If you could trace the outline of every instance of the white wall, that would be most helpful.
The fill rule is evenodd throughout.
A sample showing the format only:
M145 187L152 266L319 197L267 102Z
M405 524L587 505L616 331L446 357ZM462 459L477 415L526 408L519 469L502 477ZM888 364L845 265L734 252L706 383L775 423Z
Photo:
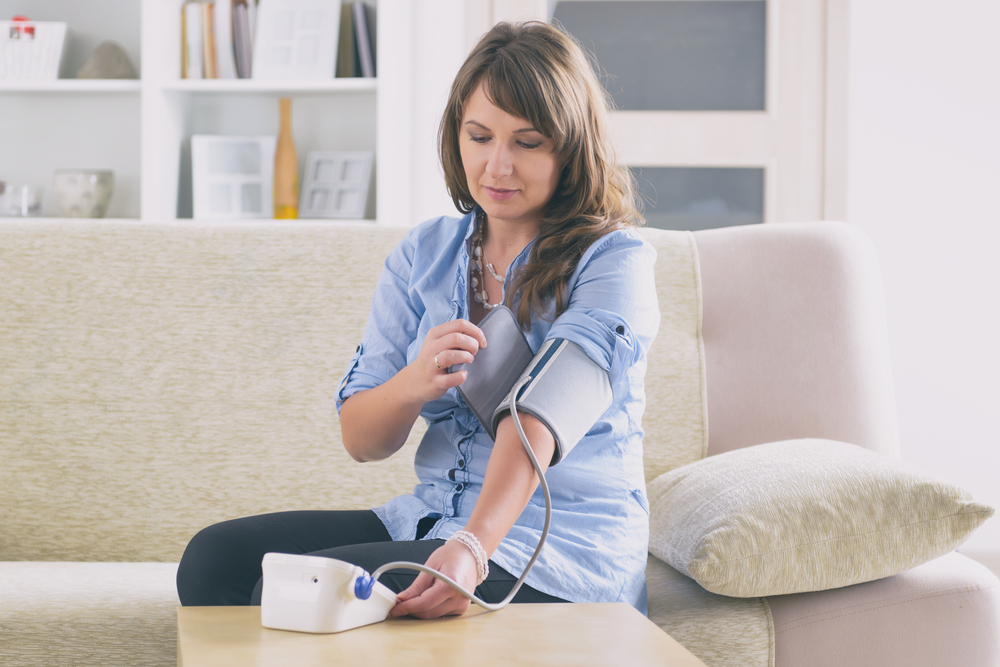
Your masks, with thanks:
M876 245L884 276L903 459L967 489L978 499L1000 509L1000 38L1000 4L994 0L954 0L946 4L929 0L858 0L850 2L849 27L847 219L867 232ZM995 516L974 534L962 550L1000 555L1000 516Z
M442 215L461 216L447 193L437 147L437 131L450 92L451 84L471 47L465 40L465 0L421 0L414 5L414 40L413 165L412 170L414 187L413 224Z

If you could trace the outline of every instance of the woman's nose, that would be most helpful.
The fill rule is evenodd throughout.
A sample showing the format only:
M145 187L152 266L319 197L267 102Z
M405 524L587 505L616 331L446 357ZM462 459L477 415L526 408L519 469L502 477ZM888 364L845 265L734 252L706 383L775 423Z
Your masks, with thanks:
M512 172L512 166L510 154L506 147L500 142L496 142L487 164L487 173L492 178L499 178L508 175Z

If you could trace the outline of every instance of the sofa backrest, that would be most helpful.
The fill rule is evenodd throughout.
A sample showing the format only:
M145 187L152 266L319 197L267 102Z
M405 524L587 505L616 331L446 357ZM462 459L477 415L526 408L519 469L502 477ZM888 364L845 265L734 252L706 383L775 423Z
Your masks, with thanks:
M412 441L402 455L376 464L357 465L342 449L334 393L362 332L382 261L406 229L334 226L303 221L218 223L185 222L152 224L117 221L6 221L0 222L0 527L0 560L177 561L190 537L204 526L232 517L279 510L371 507L413 487Z
M356 464L343 450L334 402L337 385L361 336L381 263L406 229L298 221L145 223L116 221L22 221L0 222L0 560L177 561L190 537L203 526L238 516L293 509L368 508L409 490L416 483L411 459L424 427L420 421L402 451L384 462ZM882 301L876 273L855 267L853 256L868 252L858 238L840 230L828 241L827 225L769 226L701 233L641 230L658 251L657 284L662 326L647 359L646 480L715 451L787 437L833 437L867 445L894 441L894 416L865 381L885 389L885 370L866 346L880 347L877 316L867 315L876 332L842 322L844 305L867 312ZM837 249L834 261L816 259L827 245ZM831 303L837 308L812 325L807 323ZM827 267L820 277L810 276L816 266ZM821 348L833 340L836 352Z

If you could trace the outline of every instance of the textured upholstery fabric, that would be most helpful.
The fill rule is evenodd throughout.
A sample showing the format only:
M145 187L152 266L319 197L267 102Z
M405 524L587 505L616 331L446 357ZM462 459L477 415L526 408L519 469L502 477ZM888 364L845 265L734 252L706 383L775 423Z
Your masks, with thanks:
M647 588L649 596L648 618L711 667L765 667L774 665L774 638L770 611L765 598L734 598L710 593L693 580L677 571L652 554L647 564Z
M0 536L0 560L105 561L178 561L186 543L200 528L227 518L288 509L367 508L413 487L412 452L364 467L353 462L343 450L334 402L335 390L361 334L382 260L406 230L290 223L149 224L114 221L32 221L0 224L0 363L5 379L0 385L0 507L5 515Z
M0 562L0 663L5 667L25 667L67 665L86 667L128 666L171 667L176 664L176 611L178 603L175 587L176 563L106 563Z
M708 453L712 455L750 445L797 438L823 438L847 442L898 457L898 436L881 274L872 243L860 230L843 222L753 225L695 232L702 284L703 322L710 431Z
M716 594L750 597L824 590L888 577L952 551L994 512L961 489L914 470L890 458L847 443L815 439L762 444L714 456L663 475L649 485L651 512L650 551Z
M657 250L657 261L655 266L658 303L661 315L660 329L649 353L645 380L647 403L643 419L644 437L644 463L647 482L667 471L703 458L708 452L708 414L705 372L705 353L701 335L701 295L698 258L692 233L642 228L641 234Z
M883 667L890 665L913 667L938 667L945 665L968 667L1000 667L1000 581L985 567L958 553L951 553L892 577L836 590L767 598L774 620L776 653L774 667Z

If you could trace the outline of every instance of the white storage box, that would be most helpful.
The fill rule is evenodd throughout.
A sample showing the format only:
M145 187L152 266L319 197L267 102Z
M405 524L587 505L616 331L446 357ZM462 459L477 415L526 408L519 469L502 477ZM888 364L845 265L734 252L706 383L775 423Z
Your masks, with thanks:
M0 21L0 80L52 80L58 78L59 70L67 28L67 24L62 22Z

